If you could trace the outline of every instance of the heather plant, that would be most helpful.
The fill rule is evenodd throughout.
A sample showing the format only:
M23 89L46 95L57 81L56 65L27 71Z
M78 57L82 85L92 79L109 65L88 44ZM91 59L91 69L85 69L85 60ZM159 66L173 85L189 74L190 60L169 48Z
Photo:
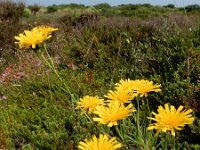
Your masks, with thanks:
M189 12L194 11L199 11L200 10L200 6L196 4L192 5L189 5L184 8L185 10Z
M54 6L48 6L47 9L47 13L52 13L57 11L59 9L57 7L53 5Z
M17 59L15 55L15 49L13 44L14 40L13 37L18 31L20 25L21 28L20 21L20 20L22 17L25 6L24 3L20 2L6 1L0 1L0 56L3 61L4 59L4 64L5 65L1 66L1 69L5 67L7 64L11 63L15 63Z
M178 87L184 88L184 86L190 82L191 85L191 81L187 80L183 81L183 79L187 77L184 74L189 71L183 70L184 66L186 70L187 59L191 57L195 59L198 54L198 51L193 57L189 51L192 45L191 40L188 40L187 44L182 42L178 36L178 26L176 26L174 30L172 26L173 31L163 32L163 27L170 26L168 23L161 26L162 22L161 19L161 23L151 22L142 26L138 26L138 31L134 31L133 28L129 28L129 33L126 32L127 28L123 29L123 27L117 26L110 28L109 21L104 25L88 29L89 28L83 29L83 33L78 33L74 32L74 38L70 37L72 45L68 45L74 49L69 53L71 57L75 57L75 63L79 63L83 60L91 68L99 70L105 68L107 62L115 66L116 69L110 70L108 65L108 72L104 71L104 72L99 71L98 76L110 75L110 71L113 74L112 79L116 80L115 76L120 76L120 74L125 74L133 78L137 78L141 76L149 76L150 73L155 80L165 79L169 82L163 81L163 85L169 84L163 87L168 87L170 93L167 92L167 97L171 97L171 99L176 99L178 92L174 93L171 87ZM194 62L190 61L190 62L193 67L191 68L193 72L196 72L193 77L198 77L198 62L193 59ZM76 37L81 35L87 37L81 41L76 42ZM192 38L187 38L183 32L181 36L184 36L185 41ZM177 30L177 35L173 34ZM197 83L197 79L195 82L192 81L192 83ZM90 43L89 46L84 43ZM124 71L119 73L119 70ZM131 68L129 70L124 68ZM123 66L120 64L123 62ZM181 79L178 79L181 75ZM184 82L178 82L181 80ZM152 25L152 23L156 23ZM192 49L196 49L195 47ZM176 78L172 77L176 76ZM163 99L167 100L166 98Z
M5 23L10 24L15 23L19 20L23 13L25 7L24 3L20 2L16 3L10 0L6 1L0 1L0 21L1 23Z
M61 5L62 9L63 8L78 9L84 9L88 7L82 4L70 3L71 4Z
M33 5L28 6L28 7L33 15L36 15L40 10L41 8L42 7L36 4L35 4Z

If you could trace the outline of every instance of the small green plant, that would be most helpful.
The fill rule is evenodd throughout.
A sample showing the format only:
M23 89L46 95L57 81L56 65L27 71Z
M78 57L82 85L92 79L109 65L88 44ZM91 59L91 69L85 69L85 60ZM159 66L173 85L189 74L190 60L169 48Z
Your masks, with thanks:
M48 6L47 9L47 13L52 13L57 11L58 9L56 6L52 5L53 6Z
M35 4L33 5L28 6L28 7L33 15L36 15L40 10L41 8L42 7L36 4Z

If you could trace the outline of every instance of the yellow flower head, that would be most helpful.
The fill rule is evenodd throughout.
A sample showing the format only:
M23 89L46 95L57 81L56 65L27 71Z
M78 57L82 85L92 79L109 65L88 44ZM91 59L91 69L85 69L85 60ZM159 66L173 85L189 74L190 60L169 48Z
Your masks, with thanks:
M147 94L147 93L152 92L157 92L161 91L160 87L162 86L157 84L154 85L152 81L144 80L135 80L135 86L134 93L137 93L141 97L145 96L146 98Z
M30 47L34 49L35 49L37 45L42 43L46 40L52 37L50 36L52 35L47 35L43 33L36 30L30 30L32 31L25 30L23 35L22 33L17 36L13 37L17 40L19 41L14 43L20 44L19 45L19 47L22 48L30 48Z
M117 149L122 147L122 145L117 141L115 137L110 138L106 135L100 134L99 138L98 138L94 135L93 134L92 139L88 140L89 139L85 139L83 143L83 141L79 142L78 149L83 150L117 150Z
M107 95L104 96L110 100L108 101L114 101L118 100L121 103L129 103L133 98L137 96L137 93L131 92L134 90L135 84L133 80L128 79L126 80L120 80L118 84L117 82L115 85L115 89L117 90L113 91L111 89Z
M96 107L100 105L104 105L104 100L99 98L98 96L87 96L89 95L85 96L82 98L81 97L79 102L77 102L77 107L75 108L80 108L84 111L89 111L89 113L92 113L95 109Z
M149 125L148 130L156 129L157 131L158 129L157 134L161 131L165 132L170 131L173 136L175 136L175 130L180 130L187 124L192 124L194 120L194 117L192 117L192 111L191 109L187 110L183 110L183 106L178 106L180 107L176 110L174 106L170 106L167 104L165 104L164 108L161 106L159 106L157 110L158 112L158 114L157 114L153 112L153 114L155 117L156 118L149 117L147 118L155 121L157 122Z
M45 34L48 35L52 34L53 32L58 30L58 28L56 28L48 26L41 25L41 26L34 27L32 30L36 30Z
M125 90L124 91L120 90L113 91L111 89L107 95L104 96L110 100L108 100L109 102L116 101L120 101L118 102L123 104L124 103L130 103L130 100L134 99L133 98L133 94L132 94L129 92Z
M118 102L119 101L114 101L116 102L110 103L109 107L102 106L96 107L96 111L95 109L94 114L96 114L100 117L97 117L93 118L93 120L98 122L102 124L106 124L110 127L112 127L114 125L118 125L117 121L121 120L131 115L132 112L136 111L133 106L134 105L130 104L126 107Z
M121 90L125 90L129 91L133 89L135 85L135 84L134 80L130 80L130 79L125 80L121 79L118 84L117 82L115 85L116 85L116 89Z

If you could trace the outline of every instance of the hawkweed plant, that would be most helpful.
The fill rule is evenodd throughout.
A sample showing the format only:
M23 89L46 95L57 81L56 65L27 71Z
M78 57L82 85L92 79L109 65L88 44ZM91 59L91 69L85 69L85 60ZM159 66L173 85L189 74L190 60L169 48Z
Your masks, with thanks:
M111 137L111 139L108 135L104 134L105 135L101 134L100 134L98 139L94 134L92 137L92 139L86 139L83 141L79 142L78 149L81 150L116 150L122 147L122 144L117 141L116 138L117 137Z
M140 106L140 100L145 105L144 109L149 108L148 100L144 101L147 97L150 92L157 92L161 91L161 85L155 84L151 81L145 80L132 80L128 79L122 80L115 84L114 90L109 90L107 94L103 96L106 98L99 101L98 97L92 97L86 96L82 98L77 103L77 108L78 108L90 113L87 117L93 117L93 121L98 123L100 125L105 125L109 127L121 140L125 148L131 149L134 147L148 149L155 145L156 141L154 137L152 136L152 132L146 129L147 125L147 120L145 115L150 113L149 109L143 111L147 111L141 116L142 111ZM136 109L133 103L134 101L136 101Z
M51 69L51 70L58 78L64 85L65 88L62 89L69 94L71 98L72 103L71 104L74 109L74 107L75 99L73 94L71 92L69 86L65 83L64 79L60 76L57 70L54 62L47 49L47 47L45 41L51 38L53 33L54 32L58 30L58 28L47 26L41 25L43 26L38 26L33 28L30 30L25 30L24 33L20 33L19 35L14 37L17 41L16 44L18 44L20 49L23 48L27 49L30 48L37 53L37 55L44 64Z
M188 124L192 124L195 118L193 117L191 113L193 112L192 109L184 110L182 105L179 106L177 110L173 105L165 104L164 107L160 106L158 107L157 111L158 113L153 112L154 117L149 117L147 118L156 122L151 124L150 124L147 129L149 130L153 130L153 129L157 130L156 135L155 133L156 137L160 132L169 132L172 134L174 142L173 143L173 147L175 150L175 135L176 131L178 131L182 130L185 125ZM168 146L167 139L167 134L166 134L165 138L166 143L165 144L165 149L167 149L167 144Z

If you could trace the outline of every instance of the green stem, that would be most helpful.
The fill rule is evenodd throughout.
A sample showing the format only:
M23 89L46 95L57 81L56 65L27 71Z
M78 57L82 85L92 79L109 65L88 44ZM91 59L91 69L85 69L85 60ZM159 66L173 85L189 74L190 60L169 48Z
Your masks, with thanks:
M147 116L151 116L152 113L151 113L149 105L149 101L147 97L145 98L146 102L145 107L146 105L145 110L145 119ZM147 121L146 119L146 124L150 124L151 122L152 121L148 119Z
M120 131L119 130L118 126L115 126L115 129L117 132L122 141L125 142L125 141Z
M147 97L146 98L146 103L147 109L147 113L150 113L149 101Z
M88 120L94 124L97 130L100 130L96 123L90 118L86 112L82 113L85 115Z
M167 138L167 133L165 133L165 141L164 150L167 150L167 143L168 145Z
M139 99L137 99L137 114L136 118L137 132L137 137L136 137L138 144L139 142L139 148L140 146L145 147L145 141L143 135L143 133L142 128L144 127L140 127L140 110Z
M139 104L139 100L137 98L137 116L136 120L137 128L138 137L140 137L141 133L140 132L140 115Z
M173 150L176 150L176 146L175 137L173 137Z
M59 74L56 68L53 60L49 54L47 50L47 48L45 44L44 45L44 52L46 53L47 57L47 59L42 52L41 56L41 60L53 71L58 78L63 84L65 88L65 91L70 95L72 103L72 107L74 108L75 98L73 94L72 94L68 85L67 85Z

